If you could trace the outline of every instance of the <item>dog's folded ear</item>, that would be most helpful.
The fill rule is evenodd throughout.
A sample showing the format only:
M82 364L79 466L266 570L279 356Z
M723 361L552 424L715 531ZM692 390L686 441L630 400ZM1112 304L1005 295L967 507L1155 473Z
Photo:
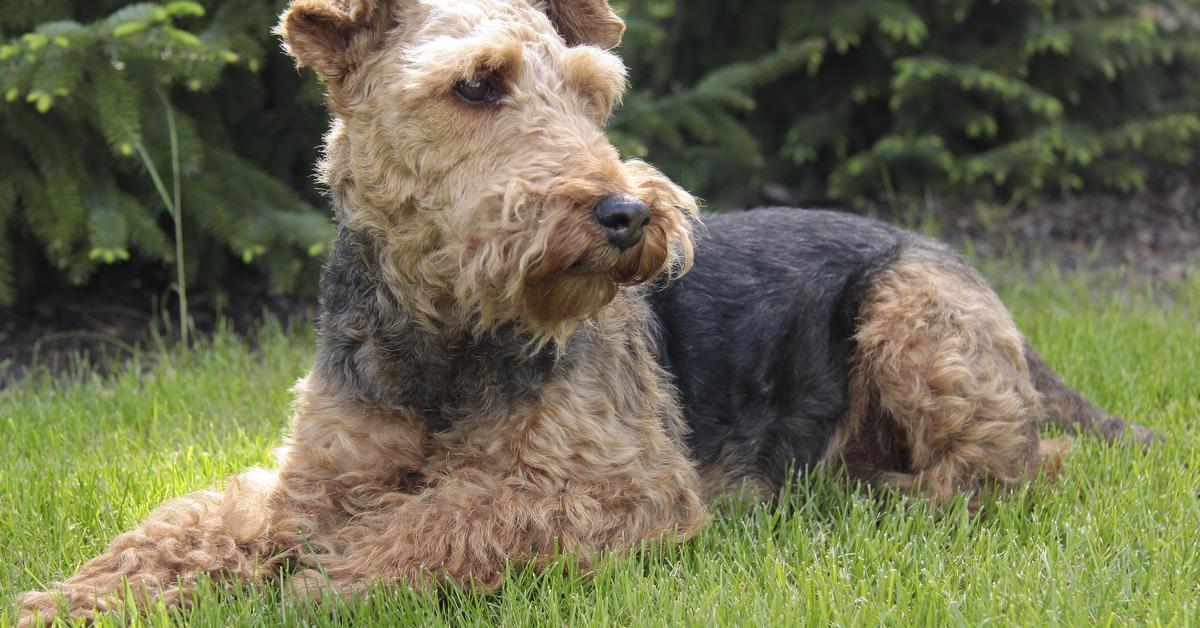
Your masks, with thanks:
M547 0L546 12L560 34L569 46L587 44L606 49L614 48L620 44L625 28L624 22L611 8L607 0Z
M389 4L387 0L292 0L273 31L283 39L286 52L297 60L297 65L311 67L330 85L339 85L373 52L378 49L389 26Z

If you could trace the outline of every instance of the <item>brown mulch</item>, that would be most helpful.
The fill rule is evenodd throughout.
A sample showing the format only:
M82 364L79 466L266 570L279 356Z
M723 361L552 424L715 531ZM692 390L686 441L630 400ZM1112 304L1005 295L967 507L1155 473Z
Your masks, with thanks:
M0 310L0 388L34 367L56 372L66 372L79 365L103 369L122 362L135 354L153 350L160 345L156 338L167 344L176 343L178 336L178 309L175 295L169 288L169 274L161 269L142 269L129 265L122 265L99 272L86 287L53 287L25 297L12 307ZM268 313L281 321L309 318L315 313L316 300L271 294L263 279L251 273L241 273L222 279L223 294L200 290L189 293L189 310L195 331L202 336L213 332L220 322L239 333L250 333Z
M882 201L863 207L846 207L805 197L804 193L776 185L765 185L746 204L831 207L874 216L902 224L919 225L932 217L941 238L958 245L968 240L981 255L1018 256L1030 270L1051 263L1066 271L1127 268L1133 275L1159 281L1172 282L1200 269L1200 173L1176 172L1161 173L1150 180L1145 190L1133 196L1089 194L1065 200L1046 200L1027 207L1002 207L993 203L949 204L934 201L915 206L893 207Z
M1065 270L1092 270L1126 267L1135 275L1165 282L1176 281L1200 269L1200 177L1174 173L1153 182L1144 193L1129 197L1092 194L1068 201L1049 201L1028 209L979 219L980 212L968 212L942 223L954 242L970 238L983 254L1020 253L1030 265L1053 262Z

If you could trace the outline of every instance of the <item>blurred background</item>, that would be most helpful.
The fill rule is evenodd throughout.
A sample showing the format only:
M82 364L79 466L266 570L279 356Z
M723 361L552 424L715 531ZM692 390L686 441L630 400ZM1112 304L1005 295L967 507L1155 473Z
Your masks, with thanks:
M1155 276L1176 277L1194 268L1200 243L1200 0L845 0L822 2L799 0L619 0L613 4L629 25L620 53L630 68L631 90L608 130L625 155L647 158L718 211L768 204L817 205L876 215L930 230L974 249L1066 265L1117 265ZM319 83L309 71L297 72L268 31L285 2L69 0L0 0L0 363L36 359L38 352L136 342L151 323L178 327L179 287L186 284L192 323L204 330L224 318L249 326L266 309L287 315L308 310L333 227L311 173L326 120Z

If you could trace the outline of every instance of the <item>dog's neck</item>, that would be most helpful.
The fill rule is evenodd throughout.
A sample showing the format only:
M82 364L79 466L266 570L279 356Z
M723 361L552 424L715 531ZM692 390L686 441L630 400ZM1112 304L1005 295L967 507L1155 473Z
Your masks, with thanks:
M382 282L375 246L368 236L342 225L322 275L317 369L347 397L376 407L421 412L434 423L451 424L459 415L482 416L504 413L504 406L534 393L558 369L567 369L575 358L552 344L530 354L528 336L505 326L481 335L459 326L441 326L407 309ZM567 342L581 342L589 332L583 328Z

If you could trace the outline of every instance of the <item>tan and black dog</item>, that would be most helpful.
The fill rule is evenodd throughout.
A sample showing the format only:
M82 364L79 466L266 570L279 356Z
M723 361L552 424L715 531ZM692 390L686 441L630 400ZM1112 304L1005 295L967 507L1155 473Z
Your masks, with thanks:
M333 118L319 171L332 197L339 236L322 280L319 350L313 368L297 385L292 427L274 468L232 477L223 491L202 491L167 503L56 588L19 597L23 623L89 617L127 603L185 603L200 576L247 584L284 575L294 588L350 593L378 581L420 587L448 578L478 589L496 587L508 563L539 565L556 551L571 552L585 562L600 552L634 548L647 539L688 539L706 522L706 500L747 482L768 497L796 472L826 460L859 477L942 502L958 493L1015 485L1033 478L1060 446L1038 439L1043 425L1147 441L1150 433L1106 415L1063 384L1034 353L986 282L947 246L878 222L828 212L774 209L705 218L703 229L693 198L645 162L621 160L602 130L625 87L624 65L613 53L625 26L603 0L294 0L277 27L290 54L323 77Z

